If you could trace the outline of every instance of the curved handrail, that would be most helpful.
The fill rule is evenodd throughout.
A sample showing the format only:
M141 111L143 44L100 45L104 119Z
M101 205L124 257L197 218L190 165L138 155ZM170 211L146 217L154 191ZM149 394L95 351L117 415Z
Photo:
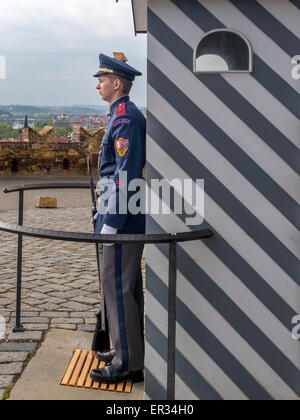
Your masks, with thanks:
M21 234L24 236L34 237L38 238L73 242L92 243L110 243L121 244L128 243L132 244L143 243L148 244L178 242L185 242L208 238L213 236L213 232L208 229L204 229L197 231L172 234L124 234L108 235L88 233L70 232L51 230L40 229L31 227L26 227L18 225L5 223L0 221L0 231L4 231L8 233L17 234Z
M185 242L208 238L213 236L213 232L208 229L204 229L196 231L178 233L174 234L158 234L136 235L129 234L115 235L104 235L84 233L67 232L51 230L39 229L32 227L24 227L20 225L2 223L0 220L0 230L5 231L9 233L22 234L22 235L47 239L60 240L75 242L96 243L113 243L120 244L129 243L134 244L139 243L152 244L156 243ZM21 185L9 188L4 188L4 193L22 192L26 191L55 189L90 189L91 187L89 183L76 183L72 184L68 183L50 183L48 184L37 184Z
M3 191L5 194L10 193L24 191L40 190L53 189L90 189L90 184L88 183L76 183L72 184L68 183L50 183L48 184L37 184L21 185L9 188L4 188Z

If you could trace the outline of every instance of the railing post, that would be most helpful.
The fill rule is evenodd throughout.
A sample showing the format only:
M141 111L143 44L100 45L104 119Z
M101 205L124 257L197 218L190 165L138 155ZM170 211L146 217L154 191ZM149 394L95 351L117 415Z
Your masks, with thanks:
M168 306L168 355L167 378L167 400L175 400L175 388L176 366L176 308L177 286L177 244L176 239L169 243L169 273Z
M17 286L16 309L16 324L14 328L13 327L13 332L24 332L25 330L21 323L21 303L22 281L22 259L23 235L18 233L18 245L17 268ZM19 226L23 226L24 202L24 191L20 189L19 194Z

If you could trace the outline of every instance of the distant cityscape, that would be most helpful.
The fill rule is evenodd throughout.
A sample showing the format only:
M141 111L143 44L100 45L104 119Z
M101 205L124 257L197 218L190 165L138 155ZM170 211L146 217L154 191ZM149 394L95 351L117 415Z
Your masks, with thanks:
M20 134L21 130L24 126L26 117L26 124L38 132L46 126L51 126L55 128L55 136L54 141L57 143L69 143L73 142L73 125L79 125L88 130L98 130L102 127L106 128L108 123L108 119L107 115L108 107L98 106L89 106L75 105L71 107L39 107L29 106L12 105L8 106L0 106L0 142L20 142L21 138ZM145 114L147 109L141 107L141 111Z

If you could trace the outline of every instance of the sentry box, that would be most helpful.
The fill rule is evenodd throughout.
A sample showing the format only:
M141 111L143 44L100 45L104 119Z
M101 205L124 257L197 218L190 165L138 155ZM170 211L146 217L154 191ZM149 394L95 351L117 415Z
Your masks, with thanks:
M147 233L175 232L195 230L205 226L213 230L214 238L178 245L178 261L175 399L197 400L208 399L264 400L299 399L300 389L299 369L300 357L299 341L292 334L294 316L300 313L299 264L299 141L300 17L298 0L132 0L136 34L147 32L148 51L147 178L148 185L153 179L168 180L193 180L195 191L202 187L196 180L204 180L204 208L195 206L195 194L186 194L178 188L173 194L182 198L187 213L151 214L147 215ZM146 368L145 399L166 399L168 354L167 350L168 306L167 272L168 256L166 246L147 246L146 335Z

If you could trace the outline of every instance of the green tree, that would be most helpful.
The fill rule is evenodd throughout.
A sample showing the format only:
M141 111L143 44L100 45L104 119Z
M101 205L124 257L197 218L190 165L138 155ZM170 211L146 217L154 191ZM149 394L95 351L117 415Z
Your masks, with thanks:
M58 127L56 128L55 129L55 135L58 136L64 136L69 134L70 130L68 128Z
M40 131L42 129L47 126L53 126L53 122L52 119L50 119L43 121L39 121L35 120L34 127L34 128L36 131Z
M20 136L19 130L15 129L12 128L12 124L8 122L0 122L0 135L1 137L12 138L19 138Z
M44 121L52 119L52 114L50 113L38 113L34 114L35 119L42 121Z

